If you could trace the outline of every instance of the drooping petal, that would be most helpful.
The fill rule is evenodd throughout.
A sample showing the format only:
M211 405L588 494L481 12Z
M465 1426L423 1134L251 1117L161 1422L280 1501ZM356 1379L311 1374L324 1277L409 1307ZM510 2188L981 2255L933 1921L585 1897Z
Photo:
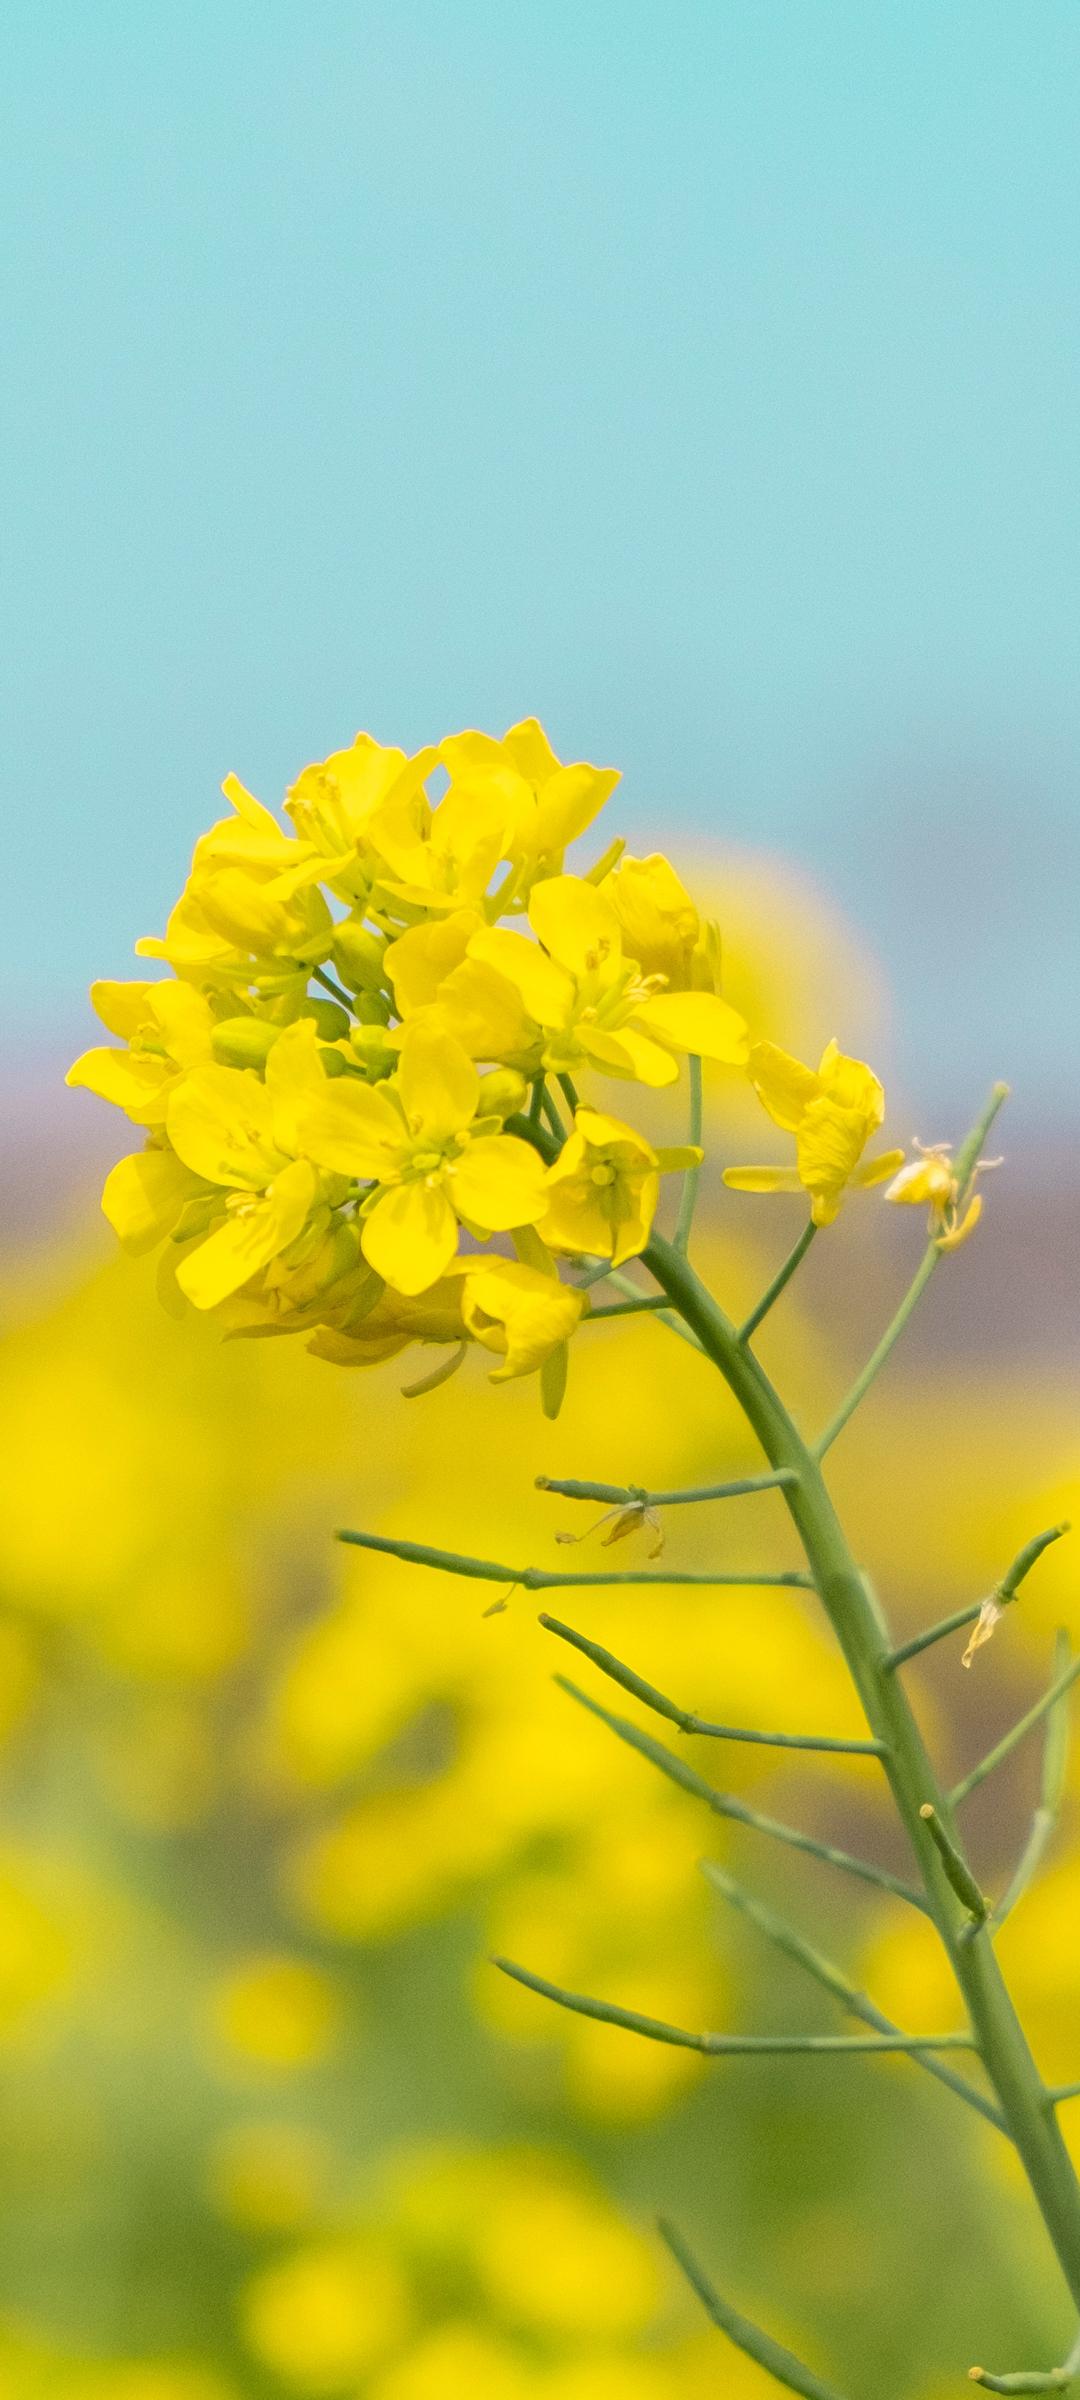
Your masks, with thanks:
M688 991L659 993L648 1000L635 1012L635 1022L650 1035L680 1052L698 1055L715 1063L736 1066L746 1065L748 1054L748 1033L744 1019L726 1002L712 993Z
M413 1296L426 1290L445 1274L456 1252L458 1232L456 1215L441 1183L417 1180L385 1191L362 1226L362 1245L368 1261L395 1291Z
M275 1123L289 1131L299 1151L323 1169L352 1178L386 1180L396 1177L408 1142L402 1111L382 1086L370 1086L349 1075L328 1079L319 1065L317 1085L308 1080L310 1064L297 1043L278 1065L278 1055L289 1036L283 1036L268 1061L268 1076L275 1069L273 1092ZM311 1048L316 1047L312 1027Z
M435 1026L424 1023L405 1027L397 1084L410 1129L439 1143L463 1130L474 1116L479 1094L479 1079L474 1065L458 1041Z
M511 1135L491 1135L473 1140L447 1174L451 1196L459 1215L489 1232L508 1231L517 1226L539 1222L547 1206L546 1178L542 1161L530 1144Z
M796 1132L807 1107L820 1091L820 1078L795 1058L771 1042L758 1042L751 1047L748 1060L748 1070L752 1083L769 1115L786 1130Z
M491 1381L505 1381L537 1370L557 1347L569 1339L580 1319L585 1296L526 1264L505 1260L471 1261L463 1278L463 1311L470 1334L486 1348L502 1357L505 1363L494 1371Z

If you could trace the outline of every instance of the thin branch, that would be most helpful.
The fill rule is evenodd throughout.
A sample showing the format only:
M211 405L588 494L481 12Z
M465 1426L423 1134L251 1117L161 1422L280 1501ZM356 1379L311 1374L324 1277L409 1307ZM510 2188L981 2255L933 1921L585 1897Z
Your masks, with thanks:
M850 2055L905 2053L922 2050L974 2048L974 2039L970 2032L950 2032L932 2036L834 2035L727 2035L708 2032L694 2032L591 1996L573 1993L513 1961L497 1955L490 1962L514 1981L571 2012L633 2032L665 2045L687 2049L709 2056Z
M954 1892L968 1912L974 1928L984 1924L989 1915L990 1904L982 1893L961 1853L946 1828L936 1808L929 1802L920 1807L920 1816L938 1852L948 1880Z
M977 1601L945 1618L892 1651L885 1662L888 1669L893 1670L947 1636L977 1619L988 1605L1003 1609L1014 1601L1024 1580L1045 1550L1071 1530L1070 1521L1064 1520L1032 1537L1022 1548L988 1598Z
M954 1788L949 1796L950 1806L957 1805L1009 1756L1033 1728L1064 1697L1080 1673L1080 1657L1076 1657L1055 1679L1049 1688L1000 1741Z
M932 1236L916 1274L890 1325L815 1447L815 1457L822 1458L850 1419L879 1373L911 1316L942 1255L938 1239ZM1009 1087L1002 1083L995 1085L982 1115L957 1152L953 1170L957 1186L957 1211L961 1214L974 1180L983 1145L998 1111L1009 1094Z
M656 1312L667 1309L669 1305L664 1294L650 1296L644 1295L622 1300L601 1308L591 1308L583 1318L582 1323L595 1322L603 1318L624 1317L647 1312Z
M716 2293L676 2229L667 2220L659 2220L658 2230L669 2251L715 2326L781 2385L801 2395L803 2400L841 2400L834 2388L826 2383L783 2346L734 2309Z
M545 1081L542 1090L542 1108L551 1132L557 1144L561 1146L567 1135L558 1106Z
M700 1862L705 1879L775 1947L800 1966L854 2016L877 2032L895 2034L901 2030L825 1956L808 1943L789 1923L733 1879L726 1870L710 1859ZM919 2053L916 2062L1002 2132L1007 2132L1003 2117L992 2101L932 2053Z
M565 1498L615 1506L639 1505L643 1509L724 1499L791 1485L798 1480L795 1469L784 1468L773 1471L709 1486L653 1491L636 1485L620 1486L599 1482L537 1476L534 1488Z
M970 1604L943 1619L890 1652L883 1663L886 1671L893 1671L926 1649L976 1620L981 1613L984 1604L981 1600Z
M1046 2371L1024 2371L997 2377L981 2367L969 2369L969 2379L991 2392L1001 2394L1030 2394L1060 2391L1068 2388L1080 2371L1080 2335L1062 2366Z
M1034 1878L1057 1825L1064 1795L1069 1743L1069 1716L1063 1696L1051 1707L1047 1718L1039 1799L1024 1848L1009 1885L990 1915L989 1929L994 1934L1006 1920ZM1059 1628L1055 1642L1055 1664L1059 1679L1063 1676L1070 1656L1069 1632Z
M314 968L312 972L314 980L321 984L337 1003L344 1008L351 1018L356 1004L348 996L339 983L322 968Z
M687 1252L695 1212L702 1161L684 1170L677 1221L673 1239L674 1247L683 1255ZM689 1113L688 1140L691 1145L701 1147L703 1108L702 1068L701 1057L691 1054L688 1059L689 1093Z
M560 1688L694 1798L701 1800L714 1814L766 1834L785 1845L841 1869L860 1880L901 1899L925 1915L929 1906L922 1893L889 1872L756 1810L734 1796L716 1790L687 1763L631 1721L610 1712L564 1677L555 1677Z
M1061 2103L1080 2096L1080 2081L1053 2087L1048 2090L1048 2097L1055 2106Z
M621 1571L558 1572L531 1567L518 1568L412 1542L354 1530L339 1530L334 1538L344 1543L410 1563L474 1579L490 1581L531 1591L567 1586L687 1585L715 1587L814 1588L808 1575L796 1570L774 1573L711 1573L656 1569Z
M750 1314L739 1328L736 1337L740 1344L746 1344L771 1309L800 1265L819 1229L811 1217L803 1228L796 1242Z
M579 1104L579 1097L572 1078L567 1074L557 1072L556 1079L572 1115L576 1114Z
M881 1757L885 1746L877 1741L787 1734L745 1729L707 1720L679 1707L601 1645L546 1613L538 1619L542 1626L574 1647L617 1684L664 1719L678 1726L684 1733L797 1751Z

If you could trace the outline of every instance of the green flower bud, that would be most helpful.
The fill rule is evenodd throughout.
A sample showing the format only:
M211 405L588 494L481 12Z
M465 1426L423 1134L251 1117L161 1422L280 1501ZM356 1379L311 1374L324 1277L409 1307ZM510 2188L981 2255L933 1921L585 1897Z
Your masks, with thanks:
M384 982L384 967L385 943L352 918L336 927L332 956L334 966L343 983L352 991L377 991Z
M211 1031L211 1048L214 1059L219 1063L232 1067L262 1070L270 1051L282 1030L279 1026L247 1014L221 1020Z
M524 1076L512 1068L500 1068L481 1076L478 1113L484 1115L494 1114L502 1121L523 1109L529 1096L529 1086Z
M345 1010L336 1002L330 999L310 998L305 1000L301 1012L302 1017L314 1021L320 1040L330 1043L345 1038L349 1035L351 1021Z
M393 1072L399 1061L399 1053L392 1044L384 1025L360 1022L351 1028L350 1044L368 1082L376 1082L384 1079Z

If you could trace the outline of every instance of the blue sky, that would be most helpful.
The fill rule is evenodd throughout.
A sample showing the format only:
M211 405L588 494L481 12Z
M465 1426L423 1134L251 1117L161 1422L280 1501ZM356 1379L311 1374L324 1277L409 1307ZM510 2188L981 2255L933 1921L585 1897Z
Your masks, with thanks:
M561 750L625 767L624 817L639 840L780 847L833 890L880 955L897 999L894 1059L907 1087L960 1095L1004 1070L1044 1103L1068 1086L1080 1000L1080 533L1079 514L1080 15L1074 2L773 0L397 1L397 5L17 0L8 21L0 169L9 239L3 320L4 704L9 772L2 981L8 1044L79 1033L81 989L93 971L125 972L133 934L159 925L228 767L272 800L302 765L366 725L387 741L540 713Z

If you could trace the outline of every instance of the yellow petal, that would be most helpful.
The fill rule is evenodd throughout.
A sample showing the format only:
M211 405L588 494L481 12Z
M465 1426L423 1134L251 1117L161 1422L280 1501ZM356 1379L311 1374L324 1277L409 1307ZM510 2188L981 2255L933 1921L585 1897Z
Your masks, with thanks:
M176 1152L194 1172L215 1184L261 1190L269 1185L287 1162L274 1139L271 1095L261 1080L252 1072L211 1064L197 1068L175 1083L167 1104L168 1135Z
M888 1201L900 1205L947 1205L955 1195L954 1180L950 1163L945 1158L931 1156L903 1163L903 1153L898 1153L899 1168L885 1196Z
M974 1230L981 1216L983 1205L982 1195L976 1193L970 1201L964 1215L952 1229L939 1237L935 1246L941 1252L950 1252L958 1248Z
M871 1160L862 1162L855 1170L850 1180L853 1186L861 1188L871 1187L896 1175L897 1169L902 1167L905 1153L898 1148L880 1154Z
M536 1049L538 1030L536 1021L528 1015L519 989L505 976L476 956L468 956L445 978L433 1007L437 1019L473 1059L496 1060L523 1058L530 1062Z
M550 877L534 887L529 904L529 921L542 944L556 962L578 979L599 975L605 984L616 978L621 962L621 937L618 919L609 901L596 887L573 875Z
M798 1172L805 1187L815 1195L815 1222L831 1222L844 1191L858 1165L866 1137L866 1122L861 1112L836 1107L824 1096L811 1103L800 1124L796 1137ZM818 1202L825 1213L818 1213Z
M146 1021L148 1013L147 1000L156 987L149 981L98 980L91 984L89 997L95 1012L108 1031L125 1041L129 1040Z
M306 1161L295 1161L285 1167L265 1196L231 1209L223 1223L206 1240L190 1252L177 1268L176 1281L194 1305L202 1310L212 1308L238 1290L292 1242L301 1231L318 1190L318 1177Z
M124 1110L135 1123L148 1126L160 1124L165 1120L168 1088L176 1080L174 1067L166 1060L102 1046L87 1051L69 1068L65 1081L72 1088L84 1088Z
M505 1363L494 1371L492 1381L503 1381L535 1371L553 1351L567 1340L580 1320L585 1296L526 1264L504 1260L483 1260L471 1265L463 1280L463 1311L468 1329L484 1347L502 1356Z
M473 1140L449 1173L449 1187L455 1208L462 1217L489 1232L508 1231L517 1226L539 1222L547 1206L545 1171L538 1154L528 1143L510 1135L494 1135Z
M835 1042L831 1042L823 1056L819 1073L820 1082L829 1099L844 1109L862 1114L867 1137L883 1122L885 1103L884 1091L880 1080L865 1063L840 1052Z
M678 1066L672 1053L629 1025L613 1032L592 1024L582 1023L576 1029L576 1038L581 1048L602 1072L625 1079L637 1081L653 1089L668 1087L678 1081Z
M483 921L476 911L459 909L449 916L410 928L386 949L385 965L401 1017L435 1000L446 977L461 963L473 934L481 929Z
M171 1150L150 1149L121 1159L106 1178L101 1204L104 1215L123 1244L135 1256L152 1249L171 1232L187 1200L198 1187L198 1181Z
M474 1116L479 1092L479 1077L467 1053L452 1036L428 1024L405 1026L397 1085L411 1132L425 1134L436 1144L463 1130Z
M501 747L511 762L534 788L539 789L549 777L559 771L560 763L539 721L534 717L520 721L507 730Z
M616 1149L651 1167L657 1164L657 1154L646 1138L635 1128L609 1114L580 1106L575 1114L575 1132L589 1148L605 1150Z
M193 1066L209 1058L214 1016L208 1000L192 984L176 980L168 980L150 987L147 1018L157 1023L170 1058L183 1068Z
M275 1127L304 1155L326 1170L353 1178L384 1180L396 1174L408 1140L401 1111L384 1088L370 1086L351 1076L327 1078L320 1063L314 1027L294 1028L280 1038L268 1062L267 1079L273 1102Z
M765 1165L752 1166L730 1167L723 1171L723 1182L728 1188L757 1193L798 1192L802 1187L797 1170Z
M747 1064L748 1038L745 1020L727 1003L712 993L684 991L657 994L635 1012L635 1022L653 1037L679 1051L698 1055L715 1063L739 1066Z
M620 1201L623 1210L615 1227L611 1254L613 1265L617 1267L643 1250L647 1244L659 1198L659 1176L654 1172L620 1184Z
M394 1290L410 1296L423 1292L445 1274L456 1252L458 1228L454 1211L441 1185L415 1181L385 1191L362 1226L362 1245L368 1261Z
M755 1043L749 1053L748 1070L752 1083L769 1115L786 1130L796 1131L809 1104L819 1094L820 1078L795 1058L770 1042Z
M517 989L532 1020L551 1029L564 1029L571 1021L576 995L574 979L525 936L497 926L478 933L469 944L469 956L480 960L506 978Z

